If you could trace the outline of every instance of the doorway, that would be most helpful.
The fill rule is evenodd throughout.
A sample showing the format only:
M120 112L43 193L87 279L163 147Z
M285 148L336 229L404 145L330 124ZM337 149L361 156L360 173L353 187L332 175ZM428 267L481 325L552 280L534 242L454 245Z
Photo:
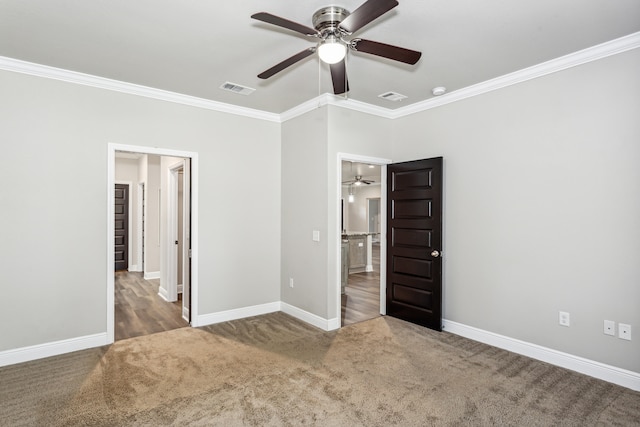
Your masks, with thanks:
M143 309L139 308L136 319L129 319L135 324L145 323L152 326L151 330L144 325L138 328L143 331L139 335L156 332L159 324L166 330L189 325L198 326L197 311L197 253L197 235L198 229L197 204L198 198L197 175L198 153L116 144L108 144L108 182L110 190L108 194L108 213L110 218L114 218L115 208L116 153L127 153L134 157L152 156L167 161L162 166L170 162L174 165L179 162L180 168L158 167L157 171L165 170L158 179L158 185L154 188L152 180L145 176L151 170L142 167L134 182L139 182L137 186L129 187L143 192L136 195L130 194L130 200L138 199L137 207L142 206L130 221L139 226L131 235L139 237L133 244L134 262L121 278L116 279L114 272L115 252L115 221L109 221L107 241L108 245L107 310L107 333L111 344L115 339L115 321L122 313L116 314L116 281L121 279L129 282L118 297L141 298ZM174 306L175 302L164 300L158 295L162 287L178 301L177 318L180 322L167 321L163 318L164 314L151 307L151 302ZM172 250L177 253L176 240L184 247L183 256L170 259L168 255ZM174 191L176 203L171 203L171 174L176 176ZM152 262L153 250L162 255L158 265L154 267ZM168 211L173 206L175 214L175 223L168 222ZM148 292L148 286L156 284L156 291ZM188 278L186 282L178 279L178 273ZM182 293L178 294L178 284L183 284ZM183 224L178 225L178 213ZM175 261L175 267L170 267L170 261ZM176 274L170 277L170 269Z
M340 276L338 289L340 313L340 324L344 326L373 318L385 313L384 285L386 274L386 264L380 261L385 259L386 247L380 243L386 241L379 227L385 220L384 211L380 209L382 201L385 197L386 179L385 165L391 161L383 159L344 154L339 154L339 217L338 225L341 229L340 239L338 271Z

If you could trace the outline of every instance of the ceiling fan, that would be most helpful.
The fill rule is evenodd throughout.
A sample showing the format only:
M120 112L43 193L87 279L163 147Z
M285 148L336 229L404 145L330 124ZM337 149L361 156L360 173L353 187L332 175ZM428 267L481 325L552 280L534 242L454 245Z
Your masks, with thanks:
M350 185L352 184L358 186L363 184L370 185L370 184L376 182L372 180L364 180L361 175L356 175L354 180L350 180L342 182L342 184Z
M374 41L349 37L354 33L372 21L394 8L399 4L397 0L367 0L352 13L339 6L330 6L324 7L315 12L312 17L313 28L264 12L253 14L251 18L291 30L318 39L317 45L306 49L281 62L258 75L262 79L266 79L317 52L321 60L329 64L333 87L335 94L343 94L349 90L344 59L348 48L355 51L366 53L413 65L421 58L421 52L411 50Z

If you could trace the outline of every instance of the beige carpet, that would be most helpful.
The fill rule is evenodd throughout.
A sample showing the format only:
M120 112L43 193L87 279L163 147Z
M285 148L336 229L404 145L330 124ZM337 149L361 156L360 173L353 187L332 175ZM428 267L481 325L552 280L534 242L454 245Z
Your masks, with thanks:
M392 318L382 317L326 333L281 313L277 313L195 329L186 328L120 341L111 346L0 368L0 426L126 426L130 425L225 426L247 425L252 426L427 426L431 425L594 426L640 426L640 393L446 333L438 333Z

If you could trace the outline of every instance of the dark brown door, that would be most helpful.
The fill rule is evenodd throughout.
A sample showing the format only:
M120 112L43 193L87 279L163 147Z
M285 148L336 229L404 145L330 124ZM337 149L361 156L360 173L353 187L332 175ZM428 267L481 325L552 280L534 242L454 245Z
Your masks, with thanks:
M442 244L442 157L387 165L388 180L387 187L388 206L387 245L387 315L396 317L440 331L442 310L442 265L440 252Z
M115 271L126 270L128 269L128 198L128 185L116 184L115 187L115 210L115 219L114 217L115 225Z

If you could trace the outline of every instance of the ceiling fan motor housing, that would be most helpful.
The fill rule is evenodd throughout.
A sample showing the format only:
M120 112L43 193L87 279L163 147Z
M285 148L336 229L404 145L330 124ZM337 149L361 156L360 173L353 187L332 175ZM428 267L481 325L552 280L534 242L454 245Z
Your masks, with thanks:
M329 35L334 35L339 36L338 31L338 24L344 20L351 13L344 8L337 6L327 6L317 11L313 14L312 21L314 28L320 32L323 38Z

